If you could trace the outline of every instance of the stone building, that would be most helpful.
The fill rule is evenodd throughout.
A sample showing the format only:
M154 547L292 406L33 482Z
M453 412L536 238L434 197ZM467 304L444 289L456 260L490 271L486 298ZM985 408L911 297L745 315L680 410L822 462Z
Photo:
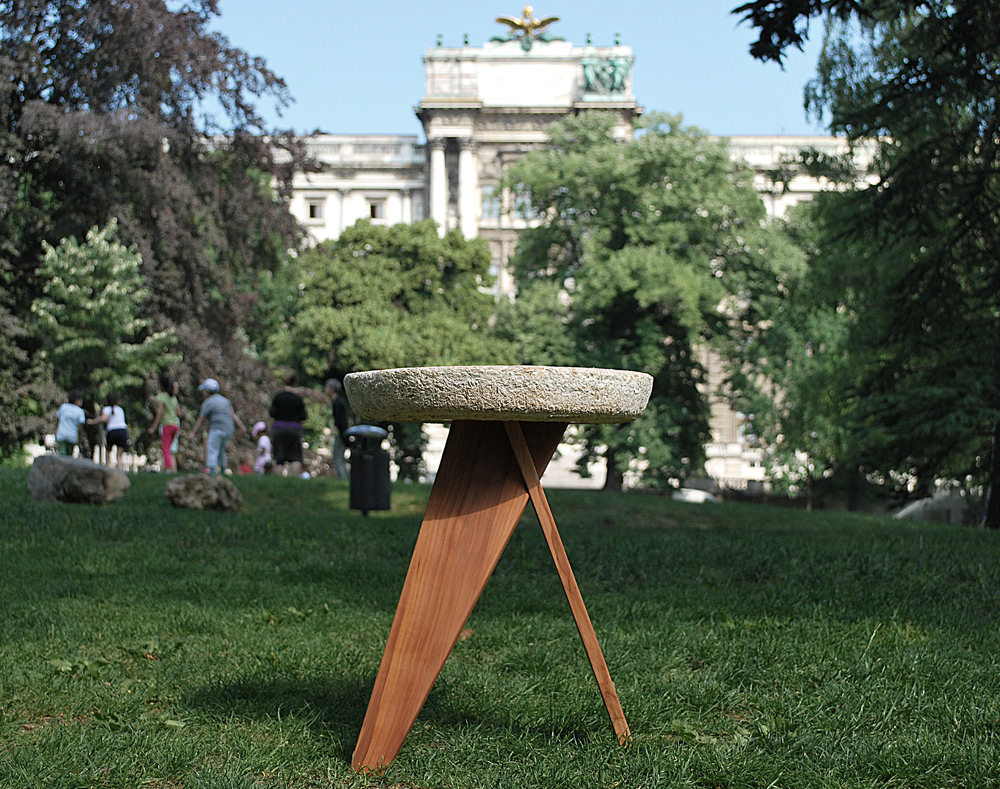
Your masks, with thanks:
M507 165L546 141L548 125L568 114L597 108L618 114L617 132L623 140L630 138L642 109L632 91L633 51L620 43L596 46L589 39L582 47L557 38L548 31L550 20L536 20L527 6L519 19L508 20L509 33L478 46L430 47L424 54L425 92L415 110L423 126L424 141L413 135L314 135L306 139L310 152L322 165L321 172L300 174L294 179L291 209L315 244L333 238L360 219L384 225L434 218L443 232L457 228L467 237L486 238L492 250L496 294L513 295L515 286L506 265L528 220L498 187ZM843 140L822 136L736 136L727 138L733 158L744 160L756 172L756 185L770 216L776 217L829 185L794 166L794 155L803 148L816 148L827 154L843 154L847 149ZM760 454L748 448L741 434L741 418L716 396L712 403L712 434L707 472L720 484L741 487L764 478ZM719 367L706 357L711 376Z

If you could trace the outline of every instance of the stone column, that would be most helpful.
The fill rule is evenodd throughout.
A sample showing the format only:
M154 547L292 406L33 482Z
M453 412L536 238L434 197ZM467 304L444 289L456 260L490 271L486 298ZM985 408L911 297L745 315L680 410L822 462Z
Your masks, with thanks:
M337 192L340 196L339 214L337 218L337 237L341 234L347 226L347 203L351 196L351 189L338 189Z
M339 188L334 188L331 193L330 216L327 223L333 230L331 237L336 238L343 232L344 226L344 207L345 197L344 190Z
M412 224L414 220L413 211L413 194L411 189L405 189L401 191L402 203L402 222L405 224Z
M474 238L478 233L479 194L476 151L477 146L474 141L466 139L460 142L459 171L459 190L458 201L460 229L466 238Z
M447 228L448 192L448 183L445 156L445 138L440 138L427 142L430 150L430 172L429 187L430 217L439 225L439 234L443 236Z

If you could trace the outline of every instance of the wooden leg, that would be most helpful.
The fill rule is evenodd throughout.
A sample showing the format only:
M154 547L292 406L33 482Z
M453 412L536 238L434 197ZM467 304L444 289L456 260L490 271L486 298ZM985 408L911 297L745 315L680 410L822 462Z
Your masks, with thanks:
M496 422L453 422L409 568L352 761L354 770L381 770L394 759L528 503L529 494L502 423ZM536 423L524 444L536 477L544 471L567 426L561 423Z
M521 424L514 422L506 422L505 427L534 507L554 561L593 672L620 744L624 744L632 737L599 643L545 495L540 483L539 475L532 460Z

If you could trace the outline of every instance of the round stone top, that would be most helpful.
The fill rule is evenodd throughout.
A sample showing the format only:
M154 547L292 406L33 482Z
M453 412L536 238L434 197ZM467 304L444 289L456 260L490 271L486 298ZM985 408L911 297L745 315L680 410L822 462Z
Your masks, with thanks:
M351 373L343 379L350 406L359 417L375 421L417 422L484 421L520 421L586 423L616 423L632 421L642 414L650 396L653 380L649 374L622 370L535 366L453 366L445 367L402 368Z

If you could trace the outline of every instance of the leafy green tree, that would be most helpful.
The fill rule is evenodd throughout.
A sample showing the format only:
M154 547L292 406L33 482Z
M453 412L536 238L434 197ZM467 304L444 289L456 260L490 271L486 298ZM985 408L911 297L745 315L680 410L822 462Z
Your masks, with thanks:
M811 18L830 11L817 77L806 92L810 108L828 119L831 130L852 140L878 140L877 185L842 196L824 221L824 244L843 284L841 306L852 318L847 347L855 375L842 395L851 405L849 420L864 467L907 493L925 494L942 478L964 486L988 486L987 525L1000 527L1000 366L1000 97L1000 10L994 4L965 0L954 2L805 2L752 2L735 9L762 32L752 51L760 58L780 60L787 47L801 42Z
M375 226L363 221L344 231L338 238L306 251L280 273L262 277L259 332L256 337L268 362L293 368L311 379L339 378L352 371L400 367L512 362L511 346L495 337L490 323L495 301L482 290L489 281L490 253L483 240L468 241L456 230L440 239L434 222L426 221L411 225ZM420 475L419 455L423 445L419 430L393 425L396 458L404 478Z
M570 314L569 303L561 283L552 279L533 281L530 286L522 287L515 301L504 299L498 302L495 323L497 336L511 343L519 363L526 364L561 366L572 366L575 361L569 321Z
M709 416L702 351L709 346L726 347L742 334L741 324L752 319L745 291L773 278L775 232L766 226L764 208L754 189L750 171L732 162L724 145L668 116L653 116L635 140L619 141L613 134L614 117L603 113L584 113L553 125L550 147L528 154L508 172L506 186L537 212L537 224L522 235L514 262L519 292L514 308L530 329L545 325L558 343L558 356L576 365L634 369L654 375L654 390L646 413L636 423L620 426L589 426L584 429L584 464L601 454L607 463L606 489L618 489L629 465L645 465L644 478L655 483L684 478L702 471ZM523 339L517 346L532 355L539 350ZM521 361L548 360L545 353ZM551 319L546 325L544 306L547 300Z
M95 398L115 389L124 397L131 394L131 400L125 401L126 409L136 415L141 407L144 382L157 371L179 361L181 355L170 350L177 340L172 331L152 331L150 320L140 316L150 295L141 272L141 259L138 253L115 240L116 223L112 222L102 229L92 228L82 245L74 239L64 239L58 247L46 246L39 274L44 282L43 294L32 303L35 335L41 346L40 357L51 366L57 383L65 389L79 388Z
M787 254L784 259L796 263L776 272L775 286L748 293L759 320L735 348L735 365L730 381L735 403L746 416L749 433L765 450L769 479L774 488L805 497L811 506L816 488L826 481L844 476L851 453L846 419L849 403L841 397L853 373L847 357L846 340L853 318L841 308L842 283L829 277L836 269L819 262L824 252L818 241L817 217L822 217L830 195L819 195L815 201L797 206L784 223L790 240L799 254Z

